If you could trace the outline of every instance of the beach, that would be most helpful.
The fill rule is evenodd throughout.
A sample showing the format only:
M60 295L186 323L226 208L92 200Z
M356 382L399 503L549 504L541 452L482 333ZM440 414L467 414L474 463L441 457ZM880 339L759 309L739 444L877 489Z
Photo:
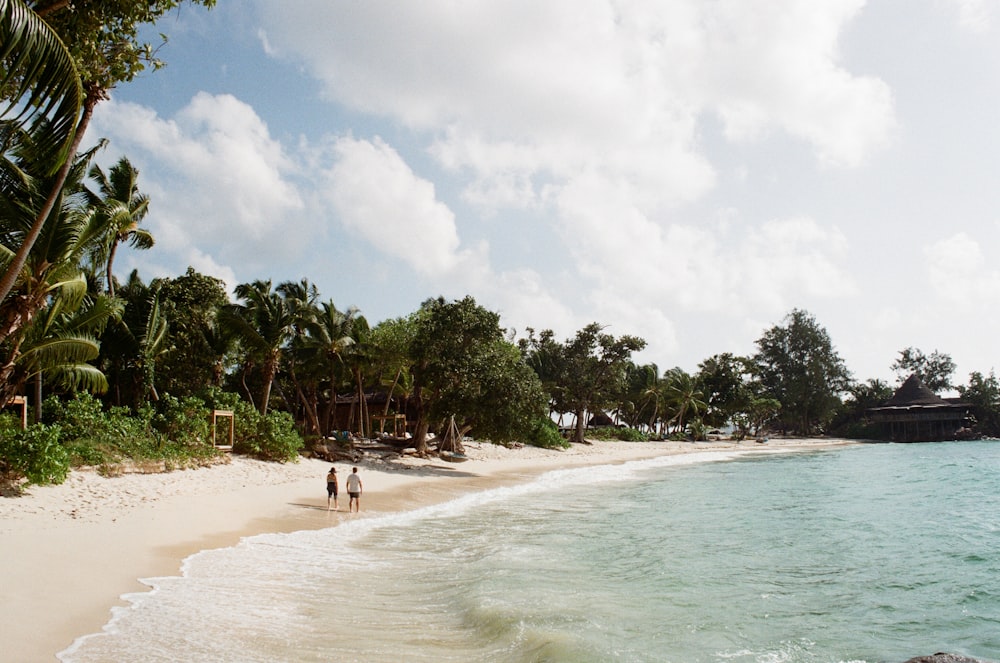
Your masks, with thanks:
M352 463L336 462L341 488L339 511L327 511L325 476L332 463L309 458L286 464L266 463L238 457L211 467L162 473L104 477L91 470L75 470L61 486L31 487L23 497L0 498L0 566L3 570L1 618L9 635L1 659L13 661L50 661L80 636L98 631L110 620L112 607L124 605L121 595L148 590L138 579L179 574L184 559L199 551L236 545L242 537L269 532L286 532L334 527L345 520L402 511L449 500L466 493L525 482L549 470L618 463L673 454L719 450L754 452L802 450L850 442L833 439L773 439L766 444L750 442L595 442L560 451L525 447L510 449L476 441L466 446L467 461L459 464L402 455L387 461L367 456L357 463L364 485L360 514L348 514L345 482Z

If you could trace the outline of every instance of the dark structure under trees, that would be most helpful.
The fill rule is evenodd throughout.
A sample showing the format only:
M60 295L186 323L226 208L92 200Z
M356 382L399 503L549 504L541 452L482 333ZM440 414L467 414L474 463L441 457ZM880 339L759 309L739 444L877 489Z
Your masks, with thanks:
M970 429L970 407L968 403L936 396L914 373L905 381L888 401L882 405L868 410L870 420L877 425L880 439L898 442L917 442L951 440L967 437Z

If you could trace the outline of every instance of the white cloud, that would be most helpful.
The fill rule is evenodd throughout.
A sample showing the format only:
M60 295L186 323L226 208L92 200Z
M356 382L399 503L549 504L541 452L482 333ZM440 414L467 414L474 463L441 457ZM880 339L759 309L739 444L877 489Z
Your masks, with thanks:
M769 129L781 129L812 144L820 161L836 165L854 166L862 162L866 156L891 140L895 125L891 92L885 83L873 77L852 75L839 64L838 43L841 30L863 8L864 0L833 0L805 3L788 0L748 3L731 0L704 5L704 47L700 53L698 78L703 84L707 104L716 109L724 121L727 135L736 140L753 140Z
M978 242L965 233L960 233L927 246L924 251L929 288L949 311L994 310L1000 302L1000 271L988 263Z
M954 6L958 14L958 23L960 27L974 33L985 33L991 29L996 8L996 0L944 0Z
M372 141L343 138L335 146L337 161L328 174L328 196L343 224L353 232L362 236L381 251L409 263L418 273L431 275L444 273L454 268L459 258L459 241L453 213L435 198L434 184L417 176L393 149L380 139Z
M426 275L457 274L456 264L463 264L462 284L486 289L509 275L529 300L573 302L568 310L587 310L589 320L616 317L638 328L657 327L666 347L674 347L672 319L686 311L761 311L781 313L804 297L839 298L858 292L848 269L845 236L804 217L759 224L686 218L678 212L687 203L703 199L716 185L716 170L702 143L706 116L720 117L727 139L743 144L779 132L791 137L825 165L856 167L893 138L895 123L891 91L880 79L848 72L838 53L840 36L864 5L863 0L769 0L762 2L679 0L575 0L454 3L436 0L414 5L378 1L361 3L312 1L289 13L276 3L262 4L269 44L304 63L331 100L403 127L457 183L465 200L488 216L525 211L553 224L563 245L554 251L573 260L571 284L546 281L543 295L531 289L536 276L493 274L485 260L463 260L454 214L439 201L430 183L416 176L397 151L382 141L342 141L332 187L343 224Z
M304 203L296 185L291 180L299 168L280 143L270 137L267 126L249 105L231 96L199 93L174 118L162 118L147 107L111 100L97 106L93 132L111 138L110 155L126 152L134 163L140 164L140 188L151 193L151 210L147 221L161 247L182 257L196 246L212 251L215 256L228 255L227 261L262 264L259 245L266 245L271 256L291 255L302 247L296 232L290 232L295 224L304 224L298 231L305 235L312 217L302 214Z
M701 113L718 112L730 138L744 140L775 128L810 143L822 162L854 166L890 138L894 123L889 87L875 78L852 75L839 64L837 48L840 31L861 10L863 0L741 2L564 0L560 2L455 3L434 1L413 5L381 2L353 3L309 2L293 13L273 4L264 5L270 40L305 61L331 98L368 113L388 117L432 135L431 150L444 166L470 172L468 199L489 205L537 203L533 177L563 183L586 172L629 183L644 207L698 198L714 184L714 170L699 151L698 120Z

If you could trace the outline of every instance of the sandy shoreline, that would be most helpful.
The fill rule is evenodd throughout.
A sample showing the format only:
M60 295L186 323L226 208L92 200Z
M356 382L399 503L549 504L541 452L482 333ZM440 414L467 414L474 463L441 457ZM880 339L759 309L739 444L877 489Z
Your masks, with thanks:
M131 474L108 479L90 471L74 471L62 486L33 487L25 497L0 499L0 619L9 635L0 659L12 661L51 661L79 636L100 631L123 594L149 589L138 579L179 574L182 561L197 551L234 545L243 537L264 532L283 532L336 526L341 520L409 509L449 500L464 493L523 482L550 470L586 465L611 464L671 454L713 450L765 451L806 449L850 443L842 440L773 440L768 443L598 442L561 451L532 448L510 449L475 442L466 449L470 460L459 464L410 458L387 462L368 460L358 463L365 485L361 516L348 514L343 484L351 464L336 462L341 482L340 512L326 510L325 475L331 463L309 459L283 466L235 457L230 463L202 469L158 474Z

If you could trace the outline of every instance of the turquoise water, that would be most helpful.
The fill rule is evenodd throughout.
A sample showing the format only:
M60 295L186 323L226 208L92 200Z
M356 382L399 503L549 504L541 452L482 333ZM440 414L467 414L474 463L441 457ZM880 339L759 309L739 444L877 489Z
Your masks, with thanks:
M940 651L1000 660L1000 442L966 442L910 445L865 445L807 453L738 455L712 452L552 473L531 484L482 493L418 511L356 520L328 530L254 537L233 548L205 552L186 560L183 578L152 578L155 591L130 596L131 607L119 609L103 633L80 640L60 657L65 661L455 661L891 662Z

